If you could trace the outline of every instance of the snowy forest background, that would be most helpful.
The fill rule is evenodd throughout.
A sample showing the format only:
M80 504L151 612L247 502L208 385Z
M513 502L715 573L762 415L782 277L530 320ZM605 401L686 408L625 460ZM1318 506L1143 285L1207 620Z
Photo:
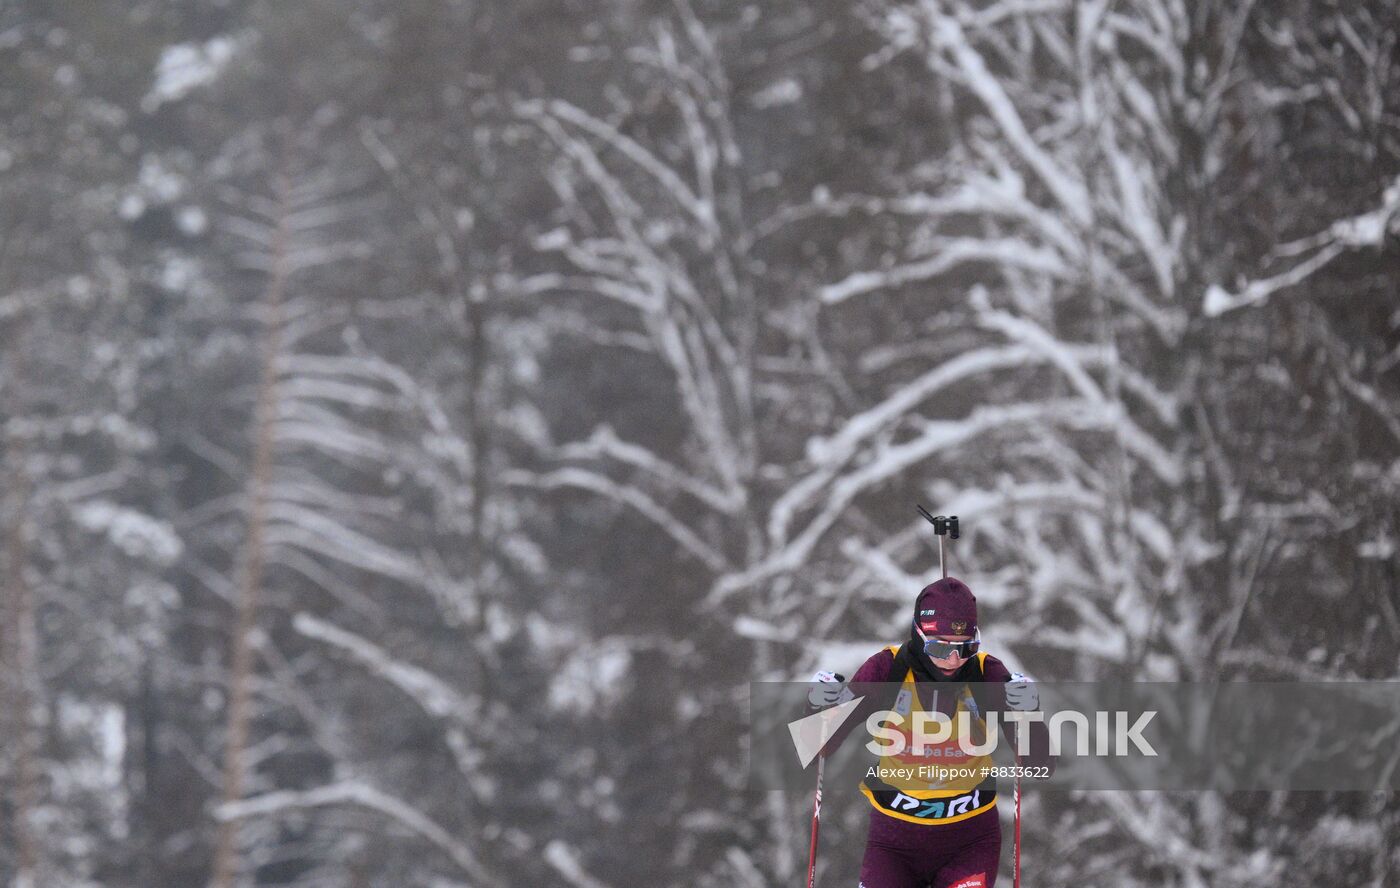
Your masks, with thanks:
M1389 0L767 0L394 0L137 0L113 4L8 0L0 5L0 675L0 883L11 886L779 886L803 879L810 799L746 793L747 683L851 668L904 631L912 597L938 564L914 502L963 518L953 569L979 594L989 649L1041 679L1397 679L1400 464L1400 7ZM1033 793L1025 816L1028 885L1121 886L1397 885L1400 803L1381 793ZM824 883L854 884L866 804L831 791L823 837Z

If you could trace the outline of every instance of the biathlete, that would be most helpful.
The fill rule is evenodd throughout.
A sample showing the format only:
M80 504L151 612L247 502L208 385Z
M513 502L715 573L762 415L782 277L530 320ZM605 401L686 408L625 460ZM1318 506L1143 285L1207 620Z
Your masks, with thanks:
M902 748L893 742L859 787L871 805L867 841L860 874L860 888L992 888L996 881L1001 845L995 776L985 777L982 769L995 767L990 755L968 755L963 746L986 743L986 712L1031 711L1040 708L1036 684L1020 674L1012 674L999 659L982 650L975 598L967 585L951 576L928 585L917 596L909 640L880 650L856 671L848 688L840 674L824 671L815 674L808 697L813 707L824 708L864 695L861 706L828 743L825 752L832 753L852 727L863 724L868 715L886 708L902 715ZM922 711L926 720L938 711L952 720L949 738L918 751L912 739L913 717ZM1044 724L1030 724L1030 755L1020 757L1019 765L1047 774L1053 768ZM1014 742L1013 725L1002 725L1008 741ZM883 690L862 688L885 682ZM881 734L894 728L892 719Z

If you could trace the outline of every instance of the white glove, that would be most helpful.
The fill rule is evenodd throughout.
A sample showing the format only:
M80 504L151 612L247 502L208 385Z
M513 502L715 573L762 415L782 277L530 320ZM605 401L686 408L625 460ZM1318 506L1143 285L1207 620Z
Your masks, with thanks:
M1010 681L1006 683L1005 692L1007 707L1012 710L1025 712L1039 710L1039 694L1034 681L1021 673L1017 672L1011 675Z
M817 708L826 708L852 699L853 695L845 685L845 680L842 675L828 671L818 671L811 680L808 698L811 705Z

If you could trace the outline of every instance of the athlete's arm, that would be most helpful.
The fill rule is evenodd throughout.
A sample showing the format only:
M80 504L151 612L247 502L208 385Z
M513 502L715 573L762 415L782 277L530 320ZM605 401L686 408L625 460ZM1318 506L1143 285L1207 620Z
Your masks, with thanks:
M865 661L852 678L846 689L852 696L848 699L862 698L853 713L845 719L823 748L822 755L833 755L851 731L864 724L869 715L884 708L884 694L880 693L885 682L901 680L890 676L894 663L894 655L887 649L882 649Z
M1017 711L1019 707L1010 705L1007 699L1007 684L1012 681L1012 674L1000 660L990 655L985 660L983 671L988 697L988 709L1000 712ZM1050 752L1048 729L1044 722L1032 722L1027 725L1030 731L1030 750L1027 756L1017 756L1018 763L1027 767L1048 769L1043 776L1047 777L1054 772L1055 758ZM1013 750L1019 749L1016 745L1016 729L1020 726L1003 719L1002 728L1004 737ZM1038 708L1038 695L1024 695L1037 697L1034 708Z

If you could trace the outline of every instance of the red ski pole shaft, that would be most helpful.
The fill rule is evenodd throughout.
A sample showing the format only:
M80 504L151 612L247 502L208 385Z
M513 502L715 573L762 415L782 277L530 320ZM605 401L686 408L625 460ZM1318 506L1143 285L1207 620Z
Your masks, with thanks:
M808 882L808 888L814 888L815 878L822 795L822 783L825 755L819 755L817 759L816 784L812 822L811 839L809 853Z
M1015 805L1014 820L1014 860L1013 883L1014 888L1020 888L1021 829L1021 803L1020 776L1018 771L1015 777L1014 788L1014 801Z

